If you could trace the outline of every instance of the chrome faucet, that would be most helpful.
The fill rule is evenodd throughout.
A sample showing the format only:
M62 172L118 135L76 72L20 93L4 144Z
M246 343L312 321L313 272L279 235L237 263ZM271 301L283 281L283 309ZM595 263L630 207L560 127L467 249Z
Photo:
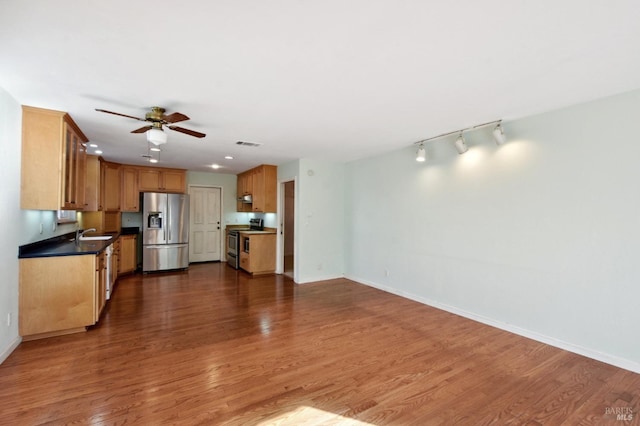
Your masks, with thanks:
M79 229L76 230L76 238L75 240L77 244L79 242L81 237L83 237L85 233L90 232L96 232L96 228L90 228L82 231Z

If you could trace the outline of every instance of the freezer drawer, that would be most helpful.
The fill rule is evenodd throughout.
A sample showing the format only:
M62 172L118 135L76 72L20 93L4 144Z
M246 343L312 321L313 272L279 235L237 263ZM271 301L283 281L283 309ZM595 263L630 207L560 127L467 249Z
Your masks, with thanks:
M168 245L143 245L143 272L160 271L164 270L181 269L187 268L189 264L188 256L189 256L188 244L172 244Z

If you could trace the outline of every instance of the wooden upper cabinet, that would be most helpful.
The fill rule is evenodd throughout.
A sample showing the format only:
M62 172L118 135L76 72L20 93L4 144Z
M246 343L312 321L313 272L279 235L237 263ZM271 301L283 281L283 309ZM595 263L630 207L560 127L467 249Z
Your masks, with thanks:
M122 183L121 194L122 198L121 203L121 211L126 212L138 212L140 209L139 203L138 168L123 166L122 169Z
M277 209L277 166L269 165L262 165L238 175L237 186L237 191L238 197L245 195L252 195L252 203L243 203L238 200L237 207L237 211L250 212L276 213Z
M64 112L24 106L22 110L21 198L21 209L56 210L62 209L75 210L84 208L86 154L85 145L88 140L68 114Z
M165 192L186 193L186 174L185 170L175 169L170 169L146 167L140 167L138 170L138 186L140 192Z
M183 170L167 170L162 172L163 186L163 190L170 192L178 192L182 193L186 192L186 172Z
M245 195L251 195L253 191L252 185L253 181L252 170L242 173L237 176L237 195L238 199L237 204L237 211L242 212L252 212L252 204L245 203L239 199Z
M85 182L85 205L83 210L92 212L101 211L102 209L100 192L101 190L101 161L99 157L91 155L87 155L86 163Z
M65 151L65 174L64 183L65 187L62 196L64 201L63 205L64 209L70 209L75 210L84 208L86 156L85 140L82 140L74 128L67 120L64 124L64 130L66 142Z
M103 210L109 212L119 212L121 209L121 165L116 163L106 162L102 162L102 171L101 190Z

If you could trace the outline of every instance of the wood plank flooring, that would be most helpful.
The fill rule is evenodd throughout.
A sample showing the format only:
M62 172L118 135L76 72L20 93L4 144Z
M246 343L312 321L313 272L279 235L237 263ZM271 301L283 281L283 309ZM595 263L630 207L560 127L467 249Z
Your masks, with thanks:
M250 277L221 263L192 265L187 272L135 275L120 280L99 324L84 333L22 343L0 367L0 425L73 424L204 424L255 425L261 424L448 425L603 425L640 424L640 375L558 349L343 279L298 286L285 276ZM632 414L632 420L617 419L615 410Z

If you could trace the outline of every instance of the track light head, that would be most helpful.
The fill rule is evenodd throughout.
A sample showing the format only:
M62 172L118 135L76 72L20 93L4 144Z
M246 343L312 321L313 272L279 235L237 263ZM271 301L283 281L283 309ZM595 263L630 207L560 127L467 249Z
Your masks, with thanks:
M455 140L454 144L459 154L462 154L468 151L468 146L467 146L463 136L461 132L460 134L456 140Z
M503 128L502 129L501 123L498 123L498 125L492 131L494 139L497 145L501 145L505 143L506 139Z
M426 152L422 143L419 146L417 153L416 160L418 162L424 162L426 159Z

